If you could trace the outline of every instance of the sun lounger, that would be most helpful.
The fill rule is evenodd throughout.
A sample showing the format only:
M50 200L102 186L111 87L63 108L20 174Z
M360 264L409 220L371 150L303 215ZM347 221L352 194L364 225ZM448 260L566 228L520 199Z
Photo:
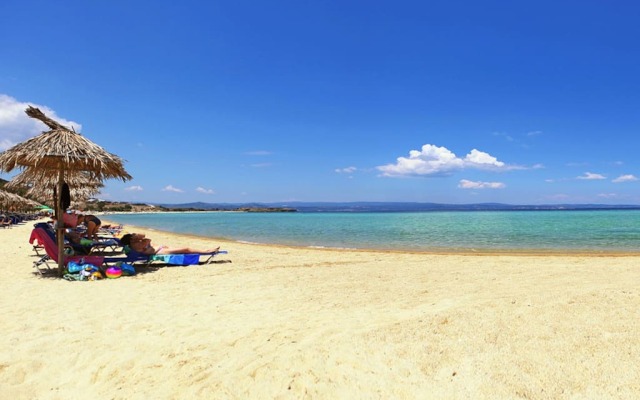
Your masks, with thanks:
M133 251L128 251L129 247L125 247L124 256L110 257L105 257L103 263L106 265L121 263L134 264L149 264L153 261L150 256L140 253Z
M199 265L208 264L212 262L214 257L219 254L227 254L227 251L216 251L218 252L206 253L182 254L158 254L151 256L152 261L161 261L167 264L172 265L179 265L183 266L192 265ZM200 261L200 257L206 257L205 261Z
M65 245L66 245L73 249L74 253L78 255L88 255L94 253L98 253L106 251L108 249L114 251L122 245L117 238L101 239L94 241L88 239L82 239L81 243L74 243L71 242L65 238ZM44 229L55 242L56 232L50 224L46 223L36 223L33 227ZM34 246L34 250L39 254L38 250L40 247ZM33 243L31 239L29 243ZM86 240L86 244L82 242Z
M44 264L51 271L51 266L49 265L49 261L53 261L57 266L58 260L58 248L56 243L54 240L45 229L38 227L33 230L29 241L33 244L32 240L37 240L38 243L43 246L46 253L38 260L33 263L33 267L37 269L38 273L43 276L43 272L40 267ZM65 255L64 262L65 265L71 261L91 264L100 267L104 261L104 257L100 256L81 256L77 255L75 256Z
M178 265L182 266L210 264L215 256L221 254L228 254L228 251L220 251L209 253L176 254L163 254L147 255L136 251L127 246L124 249L126 255L137 262L143 262L150 263L154 261L158 261L170 265ZM112 258L107 259L112 261ZM202 256L203 261L200 260Z

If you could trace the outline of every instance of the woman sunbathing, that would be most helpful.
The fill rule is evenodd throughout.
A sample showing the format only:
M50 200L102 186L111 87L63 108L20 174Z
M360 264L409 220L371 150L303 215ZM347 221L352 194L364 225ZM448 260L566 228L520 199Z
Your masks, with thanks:
M131 234L124 234L120 240L123 246L128 246L135 251L141 253L148 255L161 254L191 254L195 253L206 254L216 253L219 251L219 247L211 249L197 249L188 247L178 248L170 248L166 246L160 246L156 249L151 244L151 239L146 238L144 234L138 234L135 233Z

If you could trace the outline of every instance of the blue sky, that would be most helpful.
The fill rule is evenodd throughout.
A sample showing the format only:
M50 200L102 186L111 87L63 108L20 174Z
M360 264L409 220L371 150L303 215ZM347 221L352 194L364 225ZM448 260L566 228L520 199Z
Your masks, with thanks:
M315 1L53 1L5 0L0 5L0 151L46 129L23 114L27 105L35 105L125 160L132 182L108 181L100 197L109 200L151 202L408 201L451 203L498 202L516 204L580 203L640 204L640 169L638 162L640 115L640 26L637 22L640 4L630 1Z

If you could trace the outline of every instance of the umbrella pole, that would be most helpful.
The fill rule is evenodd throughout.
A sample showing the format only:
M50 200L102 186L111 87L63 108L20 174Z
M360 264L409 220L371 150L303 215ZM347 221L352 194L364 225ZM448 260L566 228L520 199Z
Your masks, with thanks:
M64 169L60 169L59 173L57 194L56 205L56 210L58 215L57 220L57 232L58 256L58 274L63 277L64 271L64 217L62 207L62 189L64 181Z

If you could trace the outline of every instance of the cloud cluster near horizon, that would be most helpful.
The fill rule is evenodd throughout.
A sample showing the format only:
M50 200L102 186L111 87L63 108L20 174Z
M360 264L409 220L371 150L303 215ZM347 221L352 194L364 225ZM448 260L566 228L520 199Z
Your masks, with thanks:
M603 180L607 178L604 175L595 173L587 172L584 173L586 174L577 177L577 179L584 180Z
M195 190L200 193L207 194L212 194L216 193L211 189L208 189L201 187L197 187Z
M177 193L184 193L186 192L182 189L175 187L172 185L166 185L161 191L165 191ZM215 193L213 189L209 189L198 186L195 190L196 192L206 194L213 194Z
M185 193L185 191L179 188L177 188L172 185L167 185L161 190L164 191L178 193ZM215 194L215 191L213 189L209 189L199 186L195 190L196 192L204 194ZM143 187L139 185L131 185L123 190L131 192L139 191L143 191Z
M21 102L12 97L4 94L0 94L0 151L6 150L17 144L50 129L39 120L31 118L26 115L25 110L30 106L37 107L49 117L66 126L71 127L77 132L81 131L81 124L60 117L49 107L29 102Z
M472 181L464 179L460 181L458 187L462 189L502 189L506 187L505 183L499 182L490 182Z
M171 185L168 185L162 189L162 191L166 191L179 193L183 193L184 191L184 190L177 188Z
M581 180L604 180L608 178L604 175L590 172L586 172L582 175L575 178ZM610 181L614 183L618 183L631 182L638 181L638 178L631 174L624 174Z
M619 177L612 180L612 182L616 183L629 182L634 181L638 181L638 178L633 175L629 174L625 175L623 175Z
M411 150L408 157L398 157L396 163L375 167L386 177L394 177L417 176L427 177L432 176L448 176L457 171L465 169L475 169L495 171L518 169L522 167L510 166L487 153L473 149L463 158L458 157L448 149L444 147L440 147L430 144L424 144L420 150Z

